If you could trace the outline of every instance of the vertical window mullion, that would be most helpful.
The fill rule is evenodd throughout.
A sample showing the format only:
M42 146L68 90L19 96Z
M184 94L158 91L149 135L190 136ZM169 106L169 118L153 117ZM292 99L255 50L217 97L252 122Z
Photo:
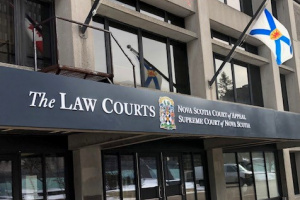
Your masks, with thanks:
M43 182L42 180L43 184L43 194L44 200L47 200L47 195L48 197L47 192L47 182L46 177L47 179L46 175L47 177L46 170L46 159L44 154L43 153L41 161L42 163L41 162L42 166L42 178Z
M106 57L107 63L107 72L111 74L113 74L113 68L112 59L112 55L111 40L110 33L105 32L104 34L105 40ZM104 18L104 28L105 30L109 30L109 23L107 18Z
M171 43L170 45L170 40L171 39L167 38L167 59L168 67L169 83L170 91L172 92L174 91L173 84L172 66L171 57L170 47Z
M134 166L135 164L134 171L135 177L136 193L136 199L139 200L141 199L140 191L141 187L140 186L140 179L139 166L138 153L134 153L133 156L134 154Z
M194 184L194 188L195 200L199 200L197 198L197 191L196 178L195 167L194 158L194 154L192 153L191 155L193 172Z
M118 164L118 172L119 178L118 182L119 180L120 195L120 200L123 200L123 189L122 178L122 174L121 161L121 157L120 153L117 154Z
M266 159L265 152L263 152L264 165L265 169L266 177L267 190L268 198L270 198L269 184L268 179L268 175L266 163Z
M238 175L238 182L239 188L240 200L242 200L242 194L241 187L242 187L240 179L241 179L240 175L240 171L239 166L237 152L235 152L235 159Z
M252 170L253 178L254 190L255 196L255 200L257 200L257 196L256 183L254 171L253 161L252 152L250 152L250 159Z
M247 72L248 76L247 74L248 80L249 89L250 99L250 104L253 105L254 104L253 101L253 97L252 82L250 68L251 67L248 63L247 65Z
M139 54L140 68L141 84L142 87L145 87L145 75L144 58L143 49L142 34L142 30L140 29L138 29L138 40Z
M231 66L231 68L233 83L233 90L234 98L234 102L237 102L237 98L236 85L235 75L234 71L235 73L234 66L234 62L232 61L230 62Z
M140 12L140 4L139 0L134 0L136 1L135 6L136 4L136 11L139 12Z

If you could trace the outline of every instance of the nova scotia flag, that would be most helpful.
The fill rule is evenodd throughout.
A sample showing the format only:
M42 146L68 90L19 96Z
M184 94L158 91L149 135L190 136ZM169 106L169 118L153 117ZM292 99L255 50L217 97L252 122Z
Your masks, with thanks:
M265 9L260 16L256 22L253 26L251 31L250 34L251 35L259 39L260 40L269 47L274 55L275 55L278 66L279 65L293 57L293 53L292 44L289 33L288 32L286 28L276 19L275 19L267 9Z

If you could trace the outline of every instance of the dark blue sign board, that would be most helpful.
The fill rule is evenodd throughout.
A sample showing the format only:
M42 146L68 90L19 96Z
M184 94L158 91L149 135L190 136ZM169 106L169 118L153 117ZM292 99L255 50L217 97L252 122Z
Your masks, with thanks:
M108 84L54 75L0 67L0 127L22 127L48 129L70 129L82 131L89 130L113 132L125 132L160 133L179 134L191 134L217 136L269 138L300 139L300 114L280 112L273 110L238 104L206 100L190 96L163 92L146 89L139 89Z

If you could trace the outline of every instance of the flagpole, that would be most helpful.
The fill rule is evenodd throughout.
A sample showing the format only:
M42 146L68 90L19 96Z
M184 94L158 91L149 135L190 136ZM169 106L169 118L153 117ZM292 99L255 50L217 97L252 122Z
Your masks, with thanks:
M234 45L233 47L225 58L223 62L219 68L210 81L208 81L209 85L210 88L215 81L217 77L225 65L231 58L231 57L235 50L240 44L243 40L246 34L246 33L254 21L266 6L266 2L269 0L264 0L256 12L253 16L250 21L247 25L237 41Z

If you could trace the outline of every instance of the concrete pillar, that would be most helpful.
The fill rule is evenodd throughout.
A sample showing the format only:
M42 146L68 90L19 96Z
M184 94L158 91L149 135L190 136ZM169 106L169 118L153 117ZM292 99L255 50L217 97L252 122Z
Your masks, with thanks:
M187 44L188 55L189 67L190 81L191 91L191 95L212 100L216 100L216 89L214 85L210 90L208 84L208 80L210 80L214 74L214 66L212 50L211 37L209 14L208 12L209 10L208 4L210 0L203 0L199 1L195 1L196 13L186 18L185 22L187 29L197 33L198 39L192 41Z
M58 64L81 68L94 69L94 57L93 46L94 42L93 37L93 33L91 29L88 29L84 37L80 37L79 25L68 22L63 21L58 19L56 23L58 46ZM55 0L55 12L57 16L76 21L83 23L87 16L91 8L91 1L81 0Z
M86 200L90 199L97 200L103 200L103 188L102 177L101 154L100 147L94 146L80 149L73 152L74 178L75 200Z
M293 181L291 167L290 156L290 152L288 149L284 149L282 150L278 150L278 157L280 174L281 186L282 193L282 197L286 197L289 199L287 200L291 200L295 199Z
M226 187L224 169L223 152L221 148L217 148L219 149L213 149L207 150L207 158L209 175L209 179L211 194L211 199L216 200L224 200L226 196Z

